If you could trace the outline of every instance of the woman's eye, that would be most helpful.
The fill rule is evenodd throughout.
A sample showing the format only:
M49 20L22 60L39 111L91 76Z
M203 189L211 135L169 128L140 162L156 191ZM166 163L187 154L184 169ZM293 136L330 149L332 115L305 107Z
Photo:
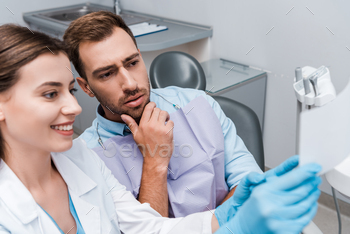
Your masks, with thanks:
M72 88L70 91L70 92L73 96L78 90L76 88Z
M43 96L47 98L49 99L52 99L57 96L57 92L50 92L52 93L48 93Z

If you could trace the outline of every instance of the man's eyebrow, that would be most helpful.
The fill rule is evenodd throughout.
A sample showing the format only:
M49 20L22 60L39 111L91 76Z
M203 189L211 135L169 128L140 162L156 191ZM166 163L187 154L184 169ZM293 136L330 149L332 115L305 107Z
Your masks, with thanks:
M133 54L124 59L122 62L124 64L138 56L139 56L139 53L137 52Z
M112 68L117 70L117 69L116 65L107 65L109 66L102 67L97 69L92 72L93 77L97 77L98 74L103 71L108 71L106 70L112 69ZM135 53L129 56L122 61L123 65L125 64L136 57L140 55L139 54L138 52Z
M40 85L38 88L40 88L44 86L49 86L62 87L63 85L63 84L59 82L55 82L51 81L52 82L46 82ZM70 83L69 85L73 84L74 82L75 84L75 79L73 79Z

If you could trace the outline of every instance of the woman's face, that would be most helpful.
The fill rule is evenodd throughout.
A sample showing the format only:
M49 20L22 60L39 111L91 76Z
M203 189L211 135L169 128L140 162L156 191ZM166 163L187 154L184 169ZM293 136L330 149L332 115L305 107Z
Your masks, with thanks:
M76 116L81 113L81 108L73 94L75 90L74 85L75 81L70 70L70 63L67 56L62 53L54 54L49 52L41 55L20 69L20 76L16 84L3 94L0 95L0 127L5 140L11 147L11 143L16 146L42 151L53 152L60 152L68 150L72 146L73 124Z

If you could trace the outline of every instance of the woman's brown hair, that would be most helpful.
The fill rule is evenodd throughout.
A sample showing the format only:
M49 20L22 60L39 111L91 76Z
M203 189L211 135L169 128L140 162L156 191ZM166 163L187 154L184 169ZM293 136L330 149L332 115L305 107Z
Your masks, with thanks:
M0 94L10 89L18 81L20 74L20 68L37 58L39 56L45 53L54 53L62 52L66 54L64 43L43 33L32 31L27 28L12 24L5 24L0 26ZM5 159L5 143L0 128L0 159Z

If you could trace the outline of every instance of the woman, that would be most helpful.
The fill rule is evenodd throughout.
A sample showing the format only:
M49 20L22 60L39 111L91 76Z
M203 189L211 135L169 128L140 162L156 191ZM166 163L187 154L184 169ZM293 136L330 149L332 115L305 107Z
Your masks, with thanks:
M1 25L0 30L0 229L0 234L47 233L53 234L68 233L88 234L109 233L145 233L182 233L212 233L218 229L218 220L210 211L194 214L184 218L172 219L163 218L146 203L141 205L114 177L97 155L86 147L85 143L79 139L72 141L74 118L82 111L74 96L74 85L75 81L69 68L70 64L61 41L38 32L32 33L28 28L12 25ZM245 209L258 201L264 203L269 199L249 199L251 182L248 177L237 189L242 197L233 197L246 205L242 207L242 215L227 216L233 212L228 211L232 206L232 198L217 210L220 225L228 224L234 232L241 222L246 222L243 233L252 226L248 221L253 219L244 219ZM305 176L291 186L296 189L307 189L308 193L299 197L301 201L308 200L307 205L303 202L302 207L310 207L310 211L303 212L303 221L300 226L305 225L313 216L315 212L314 202L317 184L314 180L316 172L304 171L309 173L295 172ZM271 191L275 189L273 182L267 182L262 185L257 186L260 190ZM268 221L268 216L262 216L263 211L256 210L253 215L258 220ZM222 234L228 230L227 226L220 229ZM280 174L286 173L298 164L294 165ZM255 178L257 184L266 180ZM303 182L307 179L312 180L312 184ZM279 227L282 221L276 220ZM311 192L314 196L310 200ZM260 227L265 224L256 224ZM266 231L271 232L268 226Z

